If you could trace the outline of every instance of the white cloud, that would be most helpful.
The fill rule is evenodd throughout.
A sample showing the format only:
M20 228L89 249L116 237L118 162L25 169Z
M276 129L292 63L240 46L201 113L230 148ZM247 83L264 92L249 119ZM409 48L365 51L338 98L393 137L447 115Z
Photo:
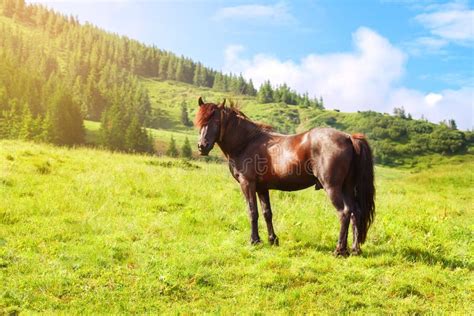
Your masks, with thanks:
M434 35L439 37L439 38L458 43L471 44L474 40L474 10L468 8L468 6L458 3L448 3L448 4L431 7L431 12L420 14L415 17L415 20L422 24L426 28Z
M442 119L455 118L460 128L472 128L473 87L467 87L455 90L431 91L427 93L400 87L399 82L405 71L406 55L382 36L368 28L359 28L353 35L354 50L350 52L323 54L312 54L305 57L298 62L290 60L282 61L275 57L257 53L253 58L246 59L241 57L243 46L231 46L226 49L226 62L224 70L228 72L241 73L247 78L251 78L258 85L269 78L273 84L281 84L285 83L300 92L307 92L311 95L316 96L322 95L328 108L335 108L346 111L366 110L370 109L382 112L391 112L394 106L404 106L406 110L417 117L423 115L436 123Z
M435 106L437 103L443 99L443 95L435 93L429 93L424 97L424 101L427 105L431 106Z
M419 56L427 53L434 54L439 54L444 53L443 48L450 44L448 40L442 38L427 36L423 37L419 37L412 41L403 44L404 47L410 55Z
M448 44L448 41L444 39L440 38L428 37L421 37L417 39L417 42L421 45L422 45L431 49L435 49L435 50L439 49Z
M403 106L406 111L419 118L422 115L430 121L437 123L443 120L451 119L455 119L459 128L466 129L473 129L473 125L474 119L473 115L474 101L474 89L471 87L464 87L457 90L443 90L437 93L431 93L425 94L419 91L405 88L394 89L389 97L388 104L392 107L398 106Z
M231 7L225 7L218 10L213 17L216 20L243 19L246 20L258 20L269 21L280 24L289 23L294 23L296 20L290 12L288 6L284 3L281 2L271 5L254 4L233 6Z
M271 56L260 54L249 60L237 58L228 59L225 67L225 71L242 72L247 78L252 78L257 85L261 84L264 80L271 79L272 84L281 84L286 83L299 91L306 91L315 96L323 95L327 103L342 110L354 110L354 105L359 109L368 109L382 103L391 86L399 80L403 74L406 56L401 51L390 44L387 40L368 28L359 28L353 35L353 39L355 48L353 52L317 55L312 53L297 63L291 60L283 61Z
M239 54L245 50L244 46L240 45L230 45L226 47L225 52L225 60L229 63L235 64L234 65L240 61L239 56L240 58Z

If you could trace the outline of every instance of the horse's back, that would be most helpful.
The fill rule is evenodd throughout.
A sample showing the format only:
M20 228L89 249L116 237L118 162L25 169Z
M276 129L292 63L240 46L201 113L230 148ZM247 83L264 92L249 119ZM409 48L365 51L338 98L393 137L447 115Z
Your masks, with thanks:
M341 131L331 128L314 128L308 132L311 139L311 160L313 163L313 171L320 181L326 186L341 185L349 172L353 157L354 151L350 135Z
M313 141L313 145L315 144L314 141L324 144L333 143L342 144L340 145L348 144L347 142L348 140L350 144L350 135L346 133L330 127L316 127L311 129L304 132L298 134L288 135L276 133L271 133L274 137L280 141L300 142L303 144L310 139Z
M350 140L350 135L346 133L336 129L329 127L317 127L307 131L311 136L314 139L321 141L329 140L332 142L339 143L343 143L347 140Z

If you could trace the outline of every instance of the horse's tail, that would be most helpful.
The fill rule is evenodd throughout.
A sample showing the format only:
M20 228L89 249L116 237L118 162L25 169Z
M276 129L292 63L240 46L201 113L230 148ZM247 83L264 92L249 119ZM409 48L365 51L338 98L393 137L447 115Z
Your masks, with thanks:
M370 147L364 135L360 134L352 134L351 139L355 153L355 195L357 204L355 216L358 235L358 242L362 244L366 241L367 232L374 218L375 212L375 201L374 170L372 152Z

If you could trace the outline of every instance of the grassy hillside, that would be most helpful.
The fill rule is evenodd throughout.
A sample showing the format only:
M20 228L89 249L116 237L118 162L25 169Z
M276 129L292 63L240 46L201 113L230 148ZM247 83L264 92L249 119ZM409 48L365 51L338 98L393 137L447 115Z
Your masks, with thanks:
M224 97L233 98L250 118L273 125L278 132L293 133L317 126L330 126L349 132L363 132L370 138L378 164L399 165L415 157L436 154L448 155L465 153L474 143L474 133L456 130L454 120L444 124L435 124L422 120L414 120L398 108L397 116L372 112L350 113L322 110L319 101L311 100L305 95L299 95L285 86L273 87L268 83L260 88L257 95L252 83L237 76L224 75L193 61L125 37L110 33L88 24L82 26L76 18L63 16L37 5L25 5L23 0L3 0L0 5L0 138L23 139L73 145L98 142L97 130L90 130L85 141L82 120L105 121L100 145L113 150L150 152L154 150L144 130L144 126L169 131L157 139L157 150L161 152L169 140L170 133L191 134L193 130L180 122L181 104L186 101L192 118L199 94L214 102L220 102ZM333 104L325 104L327 108L338 107ZM87 122L87 127L95 127Z
M280 313L430 313L467 314L474 309L472 301L473 231L474 161L470 160L451 161L450 165L438 165L419 173L380 167L376 169L377 189L377 215L362 256L345 259L334 258L331 253L335 245L338 229L335 212L323 192L310 189L295 193L272 192L275 226L281 242L280 247L271 247L265 242L262 246L252 247L248 244L249 228L243 199L226 166L135 155L126 155L91 149L67 149L25 142L2 140L0 144L0 287L0 311L87 313L204 313L268 313L276 311ZM260 231L264 235L264 226L260 218Z
M189 116L193 119L197 104L197 97L202 96L209 102L220 102L225 98L233 100L251 119L272 125L276 131L287 133L301 132L314 127L330 126L351 133L362 132L368 136L372 146L378 163L388 165L406 165L436 154L447 157L455 153L472 152L474 138L472 132L463 132L451 129L442 124L435 124L422 120L415 120L408 117L399 117L370 111L366 112L342 113L336 110L324 110L298 105L290 105L283 103L259 103L255 97L218 92L208 89L174 81L165 81L153 79L141 79L149 92L152 107L159 110L162 119L160 129L166 129L178 133L193 134L193 128L184 126L180 121L181 105L184 101L188 106ZM158 141L165 142L169 140L158 138Z
M180 121L180 108L182 101L186 102L189 112L192 119L197 108L197 100L200 95L209 102L218 103L222 102L225 98L233 101L250 117L255 120L265 122L274 126L279 132L293 133L298 129L299 123L298 115L302 107L296 106L290 106L283 103L272 103L260 104L255 97L235 94L227 92L220 92L204 87L198 87L188 84L174 81L151 79L141 79L147 89L150 96L150 100L153 108L162 110L163 116L163 123L160 127L164 129L181 130L188 130L193 129L183 125Z

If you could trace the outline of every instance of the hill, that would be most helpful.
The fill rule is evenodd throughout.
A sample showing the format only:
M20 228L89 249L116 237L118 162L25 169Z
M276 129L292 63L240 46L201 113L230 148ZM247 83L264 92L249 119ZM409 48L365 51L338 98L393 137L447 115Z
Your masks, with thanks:
M80 24L76 18L62 15L39 5L27 4L22 0L2 0L0 7L0 138L17 138L69 145L88 143L122 151L144 152L163 151L169 141L169 137L152 140L152 136L171 135L191 135L191 122L197 96L201 95L216 103L225 97L235 99L249 117L273 125L278 132L292 133L319 126L330 126L350 132L365 132L373 145L377 162L388 165L400 165L416 157L434 154L448 155L465 153L472 147L474 139L472 131L457 131L453 121L436 125L423 120L414 120L400 107L394 116L374 112L342 113L323 109L335 105L325 105L322 99L294 92L286 85L275 87L266 81L257 91L252 83L237 75L221 73L196 62L122 36L111 34L89 24ZM83 120L99 122L101 127L93 131L86 131ZM96 125L86 122L86 127Z
M369 232L363 255L342 260L331 256L338 230L338 222L333 209L323 192L310 189L296 193L272 192L275 226L281 241L280 247L271 247L266 242L260 247L250 247L248 221L240 191L224 165L136 155L128 155L84 148L69 149L18 141L3 141L0 146L0 242L0 312L11 312L80 314L115 313L220 313L227 314L244 310L249 313L386 313L433 313L466 314L474 308L469 291L474 262L472 244L473 162L464 160L439 165L420 173L377 167L377 217Z
M252 96L234 95L227 93L213 91L212 89L200 88L184 83L173 81L163 81L149 78L142 81L149 92L152 108L159 109L162 116L162 124L155 127L168 129L177 132L192 133L193 127L184 126L180 120L180 105L184 102L189 112L189 116L193 118L197 105L196 97L201 96L212 102L219 102L225 98L232 98L250 118L272 125L277 132L288 133L300 132L315 127L323 127L330 126L350 133L363 132L368 136L374 149L377 162L386 165L400 165L417 160L421 156L437 154L448 156L458 153L466 153L473 145L473 133L460 131L449 127L444 124L435 124L422 120L415 120L405 113L396 116L369 111L353 113L342 113L336 110L325 110L313 107L300 105L291 105L279 102L265 103L259 103L258 98Z

